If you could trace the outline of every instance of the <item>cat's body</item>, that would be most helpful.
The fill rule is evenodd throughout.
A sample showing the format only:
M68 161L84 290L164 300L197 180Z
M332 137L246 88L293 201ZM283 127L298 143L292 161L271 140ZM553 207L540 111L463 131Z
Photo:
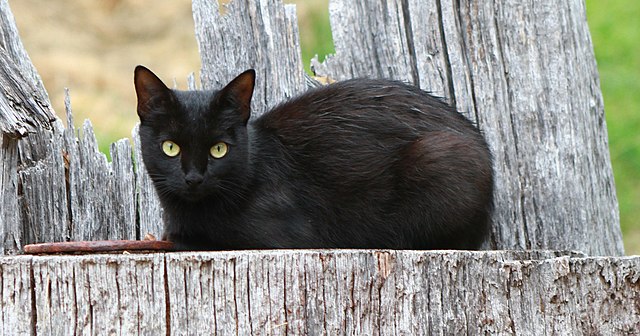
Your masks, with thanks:
M140 67L136 69L136 88L139 99L140 131L144 161L156 187L165 211L165 236L180 249L212 250L262 248L314 248L471 249L479 247L488 231L493 186L491 158L487 145L478 130L466 119L450 107L415 87L392 81L360 79L342 82L315 89L280 105L251 122L247 122L254 77L253 71L245 72L220 91L170 91L147 69ZM181 147L174 158L163 153L162 144L168 140Z

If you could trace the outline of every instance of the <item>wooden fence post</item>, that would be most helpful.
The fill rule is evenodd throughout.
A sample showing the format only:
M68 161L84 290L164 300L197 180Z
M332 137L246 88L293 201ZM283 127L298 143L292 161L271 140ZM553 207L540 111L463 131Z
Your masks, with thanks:
M6 0L0 0L0 87L2 91L0 95L0 228L0 255L18 253L24 243L24 237L25 232L19 205L18 193L19 189L18 164L29 153L20 153L19 148L20 140L28 135L43 132L50 132L55 117L49 105L48 97L37 73L23 47L18 35L14 20Z
M17 154L17 140L3 134L0 137L0 203L2 206L0 209L0 254L7 254L20 248L20 221L17 212L18 207L17 196L17 163L18 159Z

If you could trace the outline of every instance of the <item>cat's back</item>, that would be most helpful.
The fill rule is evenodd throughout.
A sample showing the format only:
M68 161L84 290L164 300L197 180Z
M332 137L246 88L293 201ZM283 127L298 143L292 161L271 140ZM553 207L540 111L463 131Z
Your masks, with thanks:
M254 125L259 129L278 138L292 148L302 146L311 150L314 144L324 148L333 146L334 154L342 148L350 147L349 153L353 153L353 147L383 147L387 149L404 144L428 132L445 131L452 132L469 137L471 142L484 142L483 138L471 122L442 100L427 93L414 86L397 81L378 79L352 79L316 88L277 106L255 121Z
M491 156L488 146L480 132L468 119L440 99L432 96L416 87L396 81L376 79L351 79L311 90L276 107L262 116L254 123L258 136L255 150L263 154L258 157L287 158L282 165L275 162L267 165L278 166L284 171L285 179L303 179L317 184L322 188L353 191L352 189L369 190L373 188L393 189L390 185L410 179L429 180L434 175L441 180L448 172L466 175L477 175L491 185Z

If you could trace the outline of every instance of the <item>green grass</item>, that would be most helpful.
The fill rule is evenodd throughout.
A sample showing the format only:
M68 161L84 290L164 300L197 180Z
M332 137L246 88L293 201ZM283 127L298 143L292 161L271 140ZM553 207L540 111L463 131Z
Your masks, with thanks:
M605 106L611 156L620 208L621 224L627 254L640 254L640 222L636 219L640 212L640 22L640 2L628 0L605 1L599 0L587 0L587 14L597 60Z

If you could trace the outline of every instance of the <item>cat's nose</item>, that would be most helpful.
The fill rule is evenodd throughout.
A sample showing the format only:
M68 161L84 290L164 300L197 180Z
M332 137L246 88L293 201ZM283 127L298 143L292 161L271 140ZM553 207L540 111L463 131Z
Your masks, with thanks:
M190 172L185 176L185 180L186 184L190 187L196 186L202 183L204 177L200 174L195 172Z

